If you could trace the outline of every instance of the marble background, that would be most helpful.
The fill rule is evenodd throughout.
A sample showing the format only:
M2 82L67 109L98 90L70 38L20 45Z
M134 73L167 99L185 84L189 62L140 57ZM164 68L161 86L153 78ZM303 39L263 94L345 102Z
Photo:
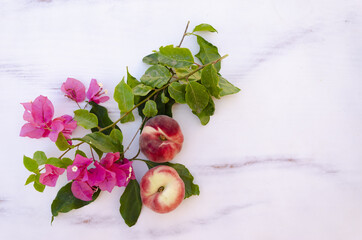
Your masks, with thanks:
M304 239L353 240L362 238L362 54L362 2L357 0L288 0L245 0L203 1L90 0L58 1L0 0L0 108L1 114L0 239L256 239ZM32 155L35 150L43 150L50 156L60 154L49 140L36 140L18 137L22 121L23 108L19 103L31 100L41 94L48 96L55 106L55 115L66 113L71 114L74 107L69 101L65 101L59 87L70 75L88 84L91 78L97 78L113 95L113 89L125 74L126 65L138 79L147 68L140 60L159 46L178 43L189 19L192 27L203 22L211 23L220 34L205 34L206 38L219 47L219 53L231 55L223 62L222 75L243 90L238 94L216 101L216 112L207 126L201 126L197 118L183 105L174 106L174 117L181 125L185 138L183 150L173 161L187 165L200 187L201 195L187 199L175 211L161 216L144 207L136 226L128 228L118 213L119 199L124 189L115 189L112 194L103 193L95 203L70 213L61 215L50 225L50 205L58 190L67 180L62 177L55 188L47 188L44 193L38 193L30 186L23 186L29 172L22 165L22 155ZM136 122L121 126L126 142L130 141L140 122L138 117ZM117 106L113 100L105 105L110 108L112 120L118 118ZM183 43L195 53L198 49L194 38L190 37ZM147 168L141 163L136 163L137 179L141 178ZM130 156L137 151L137 145L132 146Z

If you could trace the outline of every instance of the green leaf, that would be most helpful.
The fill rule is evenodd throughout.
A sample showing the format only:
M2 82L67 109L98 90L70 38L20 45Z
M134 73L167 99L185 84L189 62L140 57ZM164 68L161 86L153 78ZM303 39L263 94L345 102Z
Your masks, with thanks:
M74 138L75 140L79 140L87 143L93 147L105 153L112 152L118 152L119 148L119 144L115 139L110 136L106 135L101 132L96 132L88 134L82 138Z
M208 24L200 24L198 25L194 28L193 32L202 31L217 32L217 30L215 28Z
M113 121L109 118L108 111L106 108L93 102L88 103L92 106L90 112L96 115L98 119L98 126L101 128L103 128L113 124ZM103 131L102 132L107 135L111 134L112 128L110 128ZM98 130L98 128L92 128L92 132L97 132ZM118 129L120 128L116 125L115 128Z
M64 151L68 149L70 147L71 147L64 136L63 133L60 132L58 136L57 141L55 143L58 148L60 151Z
M128 85L132 88L133 88L139 84L141 83L134 77L129 73L128 66L127 68L127 85Z
M33 185L35 190L37 190L39 192L43 192L45 188L45 185L42 184L36 181L34 181Z
M219 53L218 52L218 48L210 43L200 36L197 36L197 41L200 47L200 48L199 52L195 55L204 65L208 63L212 62L220 58L221 57ZM219 62L215 64L215 69L216 67L217 72L219 72L221 67L221 63Z
M83 201L74 197L73 193L71 192L71 188L72 182L70 182L67 184L59 190L56 197L53 201L51 205L51 209L52 215L53 217L58 216L59 213L65 213L70 211L74 209L78 209L89 204L95 200L96 200L99 195L100 191L101 190L97 190L93 195L92 201Z
M124 220L126 224L130 227L136 224L137 221L139 217L142 207L142 202L140 194L140 187L138 181L134 179L129 182L122 195L120 199L120 213Z
M156 98L155 100L157 107L157 115L166 115L172 117L172 107L175 102L173 99L170 99L167 103L163 103L161 94L155 94ZM138 112L140 116L141 116L143 120L145 117L142 110L143 110L145 106L145 102L138 107ZM165 91L165 96L169 98L171 96L169 96L167 91ZM142 97L141 100L143 100L149 96L144 96L146 97Z
M123 152L123 144L122 146L123 139L123 135L121 131L117 129L113 129L110 135L111 138L115 140L116 146L118 150L117 152Z
M57 167L62 168L66 168L74 163L73 162L72 160L68 158L64 158L60 159L58 158L52 157L48 159L46 163L47 164Z
M152 117L156 115L157 115L157 107L156 102L152 100L148 100L145 105L144 109L143 110L143 114L147 117Z
M170 162L162 163L157 163L146 160L144 160L148 167L150 169L159 165L164 165L169 166L175 169L183 181L185 185L185 198L187 198L193 195L200 195L199 186L193 183L194 178L189 171L184 165L176 163L168 163Z
M165 67L161 65L154 65L156 66L152 66L146 70L145 74L141 77L140 81L146 85L150 86L153 88L160 88L166 84L172 76L169 70Z
M85 128L86 129L90 129L98 126L98 119L96 115L92 113L88 112L88 110L83 109L79 109L75 111L74 110L75 117L74 115L74 120L77 121L77 124Z
M25 183L25 185L31 184L30 183L35 181L36 175L35 174L31 174L27 179Z
M174 47L173 45L169 45L164 47L160 47L158 55L158 62L162 64L172 68L182 68L187 67L193 64L194 64L194 59L192 54L190 50L186 48Z
M142 84L139 84L132 89L134 95L141 96L146 96L152 89L153 91L153 88L149 86L145 85L141 83Z
M208 104L202 112L198 114L195 114L197 113L193 111L194 114L198 116L202 125L207 125L208 121L209 123L210 118L214 113L215 109L215 105L211 97L209 98L209 102Z
M220 87L221 89L220 96L222 96L234 94L239 92L240 90L240 89L236 87L221 76L219 76L220 81L219 82Z
M194 65L190 66L192 67L186 68L180 68L175 70L175 72L178 78L180 78L190 73L198 68L198 66ZM201 79L201 71L198 71L196 72L190 76L189 76L187 80L183 79L179 81L182 82L186 83L190 81L197 81Z
M198 114L202 112L202 111L207 105L209 101L209 95L205 87L202 85L196 82L190 82L186 87L186 92L185 96L186 102L192 110L196 112Z
M169 99L166 95L164 91L161 93L161 101L162 103L166 103L170 100Z
M158 53L153 53L151 54L146 56L141 60L145 63L151 65L155 65L159 63L158 60Z
M121 111L121 116L128 112L133 108L134 104L134 95L131 87L125 83L124 78L116 87L115 89L114 96L115 101L118 103L119 110ZM131 121L134 121L134 117L131 111L127 116L122 119L121 122L123 123Z
M40 151L36 151L33 156L33 159L37 162L39 166L45 164L45 163L47 159L47 158L44 152Z
M181 103L182 104L186 103L185 95L186 93L186 86L185 84L181 84L178 82L173 82L169 85L168 90L168 91L170 95L177 103Z
M215 68L213 65L208 65L202 70L201 77L201 82L207 89L209 93L213 96L217 98L220 98L221 87L220 89L219 85L219 77Z
M37 173L39 172L38 167L39 167L38 163L34 160L24 155L23 158L23 163L26 169L30 171L31 172Z
M85 153L82 151L78 149L77 149L75 153L75 156L79 154L80 155L84 157L87 157Z

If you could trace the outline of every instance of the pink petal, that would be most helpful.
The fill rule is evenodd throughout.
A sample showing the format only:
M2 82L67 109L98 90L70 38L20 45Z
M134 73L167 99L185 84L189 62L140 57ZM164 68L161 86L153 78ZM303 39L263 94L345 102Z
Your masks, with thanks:
M93 98L99 91L100 89L100 86L98 84L96 79L92 79L88 90L86 94L87 97L91 102Z
M84 201L91 201L94 192L92 188L87 184L89 183L78 181L73 181L71 188L71 190L74 196L75 197Z
M94 162L96 163L94 164L96 168L90 169L88 175L89 176L88 183L92 186L96 186L104 180L106 176L106 171L98 162Z
M102 158L100 162L106 169L107 167L107 169L111 167L115 161L117 161L120 157L120 153L118 152L116 153L107 153L107 154L103 159Z
M29 123L34 123L34 121L33 117L31 113L32 109L32 103L30 102L26 102L28 103L21 103L23 106L25 110L23 115L23 119L26 121L31 122Z
M67 96L77 102L81 102L85 100L85 87L83 83L76 79L73 78L69 78L62 84L61 89Z
M107 170L106 173L105 180L98 184L98 185L101 190L111 192L116 184L116 174L113 172Z
M56 185L57 180L59 176L60 175L64 173L65 169L60 168L50 165L46 164L45 166L46 172L41 174L39 180L39 182L43 184L48 186L53 187Z
M87 167L93 162L92 159L89 159L78 154L77 154L73 163L73 164L67 167L67 178L68 180L72 180L77 179L86 181L87 179L88 181Z
M49 132L49 137L51 141L56 142L58 137L59 133L63 131L64 127L64 125L61 121L57 120L55 121L53 121L50 127L51 129L50 134Z
M97 104L105 102L109 100L111 98L107 96L102 96L104 97L100 97L98 100L98 103Z
M34 122L38 124L39 125L44 125L48 123L52 120L54 112L54 108L52 103L51 102L48 98L41 95L35 99L32 105L32 115L34 119Z
M43 135L45 132L45 130L41 128L37 127L30 123L27 123L23 125L21 129L20 136L24 137L28 136L27 137L39 139L39 138L43 137Z

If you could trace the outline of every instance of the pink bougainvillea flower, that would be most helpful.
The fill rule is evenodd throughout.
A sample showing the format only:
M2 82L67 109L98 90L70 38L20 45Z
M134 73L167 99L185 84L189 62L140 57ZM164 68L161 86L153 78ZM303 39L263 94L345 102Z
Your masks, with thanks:
M88 180L88 174L87 167L93 162L92 159L89 159L78 154L77 154L73 163L73 164L67 167L67 176L68 180L74 180L83 181L83 182Z
M63 91L66 95L65 96L76 102L83 102L85 99L86 93L84 84L78 80L73 78L67 78L66 82L63 83L61 87L62 93Z
M68 115L64 115L60 117L54 119L50 127L51 131L49 135L49 138L54 142L56 142L59 134L61 131L66 139L70 139L71 137L72 132L74 131L77 126L77 122L73 120L74 119L70 116Z
M25 109L23 116L23 120L28 121L21 129L20 136L25 137L36 138L47 137L50 132L50 126L52 122L52 118L54 114L54 108L52 102L46 97L41 95L36 98L33 102L23 103L22 104Z
M43 184L48 186L53 187L56 185L57 180L59 176L60 175L64 173L65 169L56 167L48 164L46 164L45 167L46 172L41 174L39 180L39 182Z
M109 98L108 96L101 96L106 93L103 91L102 84L98 83L96 79L92 79L88 90L86 94L86 95L90 102L92 102L92 101L98 104L101 103L105 102L110 99Z
M94 189L86 182L76 180L72 182L71 189L71 190L73 194L75 197L84 201L91 201L94 193Z
M125 159L121 162L117 162L120 157L120 153L108 153L103 159L101 159L100 163L96 162L95 164L95 168L90 170L91 174L90 172L88 183L93 186L98 186L101 190L111 192L115 186L119 186L119 187L127 185L130 179L135 179L132 167L132 163Z

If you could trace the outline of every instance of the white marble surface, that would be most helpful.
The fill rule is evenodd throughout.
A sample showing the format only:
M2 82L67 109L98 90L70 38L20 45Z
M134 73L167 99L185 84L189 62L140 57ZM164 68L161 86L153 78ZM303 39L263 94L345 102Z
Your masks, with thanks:
M0 186L0 239L269 239L305 239L352 240L362 239L362 82L362 1L316 0L273 0L177 1L85 0L63 1L0 0L0 80L2 88L0 97L1 151ZM47 140L36 140L18 137L23 122L21 102L29 101L41 94L48 96L55 106L56 115L71 113L72 104L64 101L59 85L70 75L87 83L96 77L110 92L125 74L125 67L129 66L131 73L139 78L147 67L141 61L142 57L162 45L178 43L188 19L192 27L203 22L211 23L220 33L205 36L218 47L221 53L230 55L223 63L222 74L230 81L242 89L241 93L216 101L216 111L209 124L204 128L185 106L174 106L174 117L179 121L185 136L185 143L182 151L174 161L187 165L200 187L201 195L187 199L174 212L164 215L155 214L144 207L136 227L127 228L119 214L119 198L123 189L114 190L111 194L103 193L95 203L81 209L60 216L50 225L50 205L57 191L66 181L63 175L56 188L48 188L42 194L24 185L28 172L22 165L22 154L32 155L35 150L43 150L49 155L59 155L58 150ZM140 121L138 117L137 122L121 126L126 142L130 140ZM111 118L118 119L117 106L113 100L106 104L111 110ZM195 39L190 38L183 43L197 53ZM136 163L137 179L147 170L141 163ZM130 155L137 151L137 146L133 145Z

